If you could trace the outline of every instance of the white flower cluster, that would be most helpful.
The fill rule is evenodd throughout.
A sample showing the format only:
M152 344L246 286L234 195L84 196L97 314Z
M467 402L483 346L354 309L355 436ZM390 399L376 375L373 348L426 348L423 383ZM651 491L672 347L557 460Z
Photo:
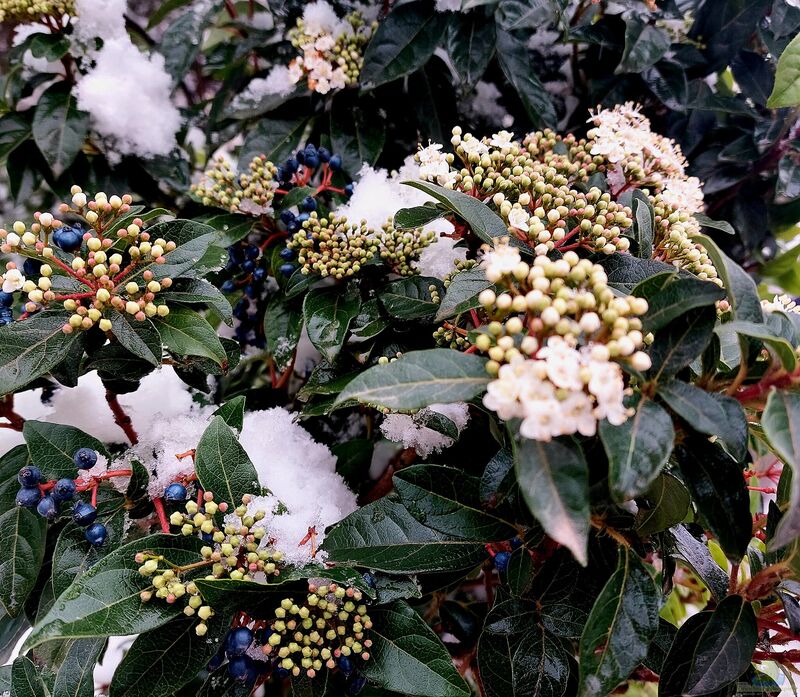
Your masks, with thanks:
M559 337L551 337L532 360L518 357L510 363L501 366L497 378L490 383L483 401L486 407L495 411L504 420L521 419L520 434L526 438L548 441L557 436L578 433L587 436L595 435L598 421L605 418L614 425L623 424L634 411L623 406L625 390L621 367L609 359L609 351L602 343L575 348Z
M415 160L419 165L419 175L420 179L433 182L441 186L451 188L455 178L455 172L451 170L450 166L453 160L452 156L441 152L443 145L430 142L428 146L419 149L415 156Z
M765 299L761 301L762 308L766 313L770 314L774 312L795 313L800 314L800 307L792 297L786 294L775 295L772 300Z
M625 175L632 166L640 171L635 173L641 184L652 186L662 193L663 200L677 210L682 210L692 213L703 210L702 183L695 177L689 177L686 173L687 164L679 146L672 140L652 131L649 119L641 113L639 105L629 102L610 109L598 109L592 113L589 121L595 125L587 134L593 142L590 154L602 156L610 163L625 168Z

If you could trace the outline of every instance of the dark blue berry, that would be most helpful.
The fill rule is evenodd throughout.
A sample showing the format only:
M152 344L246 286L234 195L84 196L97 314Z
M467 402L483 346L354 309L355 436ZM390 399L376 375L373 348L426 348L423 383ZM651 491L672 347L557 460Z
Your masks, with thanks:
M510 557L510 553L506 552L498 552L494 558L494 563L496 568L499 572L503 573L507 570Z
M273 634L273 630L268 627L256 631L255 637L258 643L262 645L266 645L268 643L269 637Z
M231 279L227 279L222 285L220 290L224 293L233 293L236 289L236 283Z
M294 219L287 224L287 231L291 233L297 232L300 228L301 226L297 219Z
M244 254L246 259L253 260L257 259L260 255L260 250L257 245L250 244L244 249Z
M315 211L317 208L317 202L313 196L308 196L302 200L301 205L304 211Z
M35 508L41 499L41 493L38 487L23 487L18 492L16 496L16 505L28 508Z
M337 666L346 677L352 673L354 668L352 660L349 657L341 655L337 660Z
M248 315L248 310L249 304L247 300L243 298L238 301L234 306L232 313L234 317L241 320L246 318Z
M86 529L85 534L86 540L95 547L99 547L103 545L107 538L107 528L102 524L98 523L94 523Z
M331 157L331 153L328 149L324 147L320 147L317 152L318 155L321 162L325 163L329 161Z
M0 317L7 318L12 318L13 316L13 310L10 308L4 307L0 307Z
M329 164L330 168L334 171L340 170L342 166L342 159L337 153L331 156Z
M80 469L90 469L97 463L97 453L93 450L89 448L80 448L74 455L74 464Z
M241 246L239 244L228 247L228 255L230 260L238 264L244 259L244 254Z
M74 498L76 491L76 486L74 481L68 478L64 478L57 481L53 489L53 497L57 502L68 501Z
M251 630L246 627L238 627L228 632L225 642L225 648L226 652L229 657L243 656L252 643L253 639L253 634Z
M317 156L318 152L316 147L313 143L309 143L305 145L304 154L306 159L310 156Z
M254 670L253 661L249 656L236 656L230 659L228 668L231 678L238 682L248 682L253 674Z
M97 511L95 507L88 503L81 501L73 507L73 521L77 524L83 526L91 525L97 519Z
M281 165L276 168L276 177L279 182L284 182L288 178L285 170Z
M0 326L5 326L13 322L13 318L8 317L4 316L0 316Z
M164 493L164 499L169 502L185 502L187 495L187 491L185 486L178 482L174 482L167 487Z
M520 537L516 536L510 540L510 544L512 548L512 550L515 550L521 547L523 543Z
M267 273L266 268L260 267L255 269L253 273L253 280L259 283L265 280Z
M286 210L282 211L280 215L280 219L284 224L288 224L295 219L295 213L291 210Z
M67 226L64 226L54 231L52 240L54 245L68 252L76 251L82 245L82 230Z
M55 519L58 515L58 502L50 495L42 497L37 506L37 512L43 517L51 521Z
M29 258L24 261L23 266L23 274L26 276L31 276L38 275L42 265L42 262L38 260Z
M206 667L209 672L213 672L221 666L225 659L225 655L223 650L220 650L215 656L211 658Z
M257 292L255 286L251 284L249 284L244 287L244 292L246 296L252 299L255 299Z
M7 293L0 290L0 307L6 308L10 308L13 304L14 300L14 296L13 293Z
M351 197L353 195L354 187L352 183L348 183L344 188L345 193L347 197Z
M201 533L201 537L204 542L212 542L213 540L213 533Z
M286 172L293 174L297 171L299 166L299 162L297 158L292 157L286 160L284 164L284 168Z
M377 586L377 584L375 576L367 572L363 574L363 578L369 587L375 589Z
M42 479L42 474L39 468L33 465L29 465L20 469L17 478L18 482L24 487L32 487L38 485Z
M310 157L307 153L305 159L306 160L305 165L311 169L315 169L319 166L320 162L319 157L315 154Z
M310 218L309 214L307 212L303 212L297 216L297 222L301 224L306 221Z
M285 669L281 666L278 666L273 670L273 674L279 679L286 679L289 675L289 671Z
M282 249L279 254L280 258L286 261L292 261L295 257L295 251L287 247Z
M305 152L301 149L302 150L298 150L295 156L296 161L300 164L305 164Z
M246 273L252 273L256 266L254 260L245 260L241 266L242 270Z
M360 674L353 675L353 677L348 686L348 695L357 695L363 690L367 683L366 677Z
M294 272L296 268L295 264L289 263L285 263L287 264L282 264L279 268L280 273L286 277L290 277Z

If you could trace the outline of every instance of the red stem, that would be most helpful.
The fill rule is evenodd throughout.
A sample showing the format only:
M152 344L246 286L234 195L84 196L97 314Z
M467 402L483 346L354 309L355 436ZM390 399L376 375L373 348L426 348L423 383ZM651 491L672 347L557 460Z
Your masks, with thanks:
M138 436L133 427L131 419L125 412L119 403L117 394L110 390L106 390L106 400L111 410L117 425L121 428L132 445L138 444Z
M99 487L97 483L95 483L92 489L91 500L91 505L96 508L97 504L97 499Z
M161 497L153 498L153 503L158 517L162 532L166 533L170 532L169 524L164 507L163 500Z

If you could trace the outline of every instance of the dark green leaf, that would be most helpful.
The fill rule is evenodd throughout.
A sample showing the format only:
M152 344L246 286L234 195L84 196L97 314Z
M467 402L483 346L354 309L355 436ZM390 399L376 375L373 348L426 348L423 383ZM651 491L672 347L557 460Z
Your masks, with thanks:
M530 552L524 547L520 547L513 551L509 559L506 575L506 581L512 594L517 597L521 597L527 593L530 587L535 571L534 562Z
M661 291L654 294L648 298L648 310L642 319L644 331L655 331L663 327L673 320L700 307L714 304L726 296L725 291L713 283L692 277L680 277L669 283Z
M496 39L494 22L489 21L480 12L459 13L456 22L450 23L447 42L447 49L457 75L461 84L470 87L474 86L481 78L485 72L494 53Z
M572 440L555 440L548 442L527 439L523 439L515 449L514 457L518 484L528 507L550 537L567 547L582 565L587 564L587 547L589 528L589 493L587 464L579 447Z
M800 536L800 395L783 390L773 390L769 395L766 406L762 415L761 424L767 437L785 464L791 468L791 491L789 503L770 542L770 549L777 549L791 542Z
M218 337L216 332L204 317L197 312L188 308L174 307L166 317L160 317L155 320L155 324L161 337L164 346L171 352L180 356L199 356L211 359L224 368L228 362L227 355Z
M291 120L280 120L265 118L260 119L253 130L247 135L240 151L239 162L239 171L246 171L253 158L261 154L269 161L278 162L290 156L296 150L308 122L308 118L304 117Z
M18 656L12 665L11 674L11 694L15 697L49 697L48 692L35 666L31 660L25 656Z
M135 558L136 552L145 551L164 555L172 564L181 565L199 561L203 542L198 538L158 534L142 538L117 548L83 574L57 599L55 605L36 626L26 641L24 651L33 648L47 641L58 639L133 635L159 627L181 612L178 606L160 602L142 603L139 593L150 585L150 580L139 573Z
M431 320L439 308L439 304L432 299L430 289L433 285L440 297L444 292L444 286L439 279L416 275L390 283L380 291L379 298L386 312L393 318L404 320Z
M38 98L32 124L33 138L56 177L71 165L83 145L89 131L89 114L78 109L67 82L57 82Z
M117 312L112 312L110 318L112 325L112 332L121 345L131 353L154 366L160 366L162 357L162 346L160 334L151 320L146 318L140 322L127 313Z
M537 621L535 603L519 600L508 600L493 607L487 616L479 641L477 659L483 686L487 697L520 697L531 695L542 697L560 697L569 693L570 659L558 641L548 635Z
M652 363L650 373L655 381L662 380L673 375L694 361L705 349L712 338L717 315L716 308L710 305L699 310L688 317L679 317L657 331L650 352Z
M734 562L738 562L745 553L752 534L752 519L750 514L749 497L742 474L742 467L717 444L711 443L705 438L697 436L689 436L675 450L675 454L693 499L709 528L714 534L728 557Z
M179 83L188 72L200 51L203 32L218 11L222 1L215 1L210 4L191 8L182 14L167 27L160 40L158 49L165 59L165 67L168 74L172 76L174 83Z
M0 602L8 615L15 618L23 608L25 602L35 585L42 563L45 551L46 521L31 510L16 506L0 515Z
M369 90L413 72L425 64L442 41L447 19L443 13L434 12L434 7L422 2L412 2L396 6L378 26L364 54L364 66L360 75L360 81L363 89Z
M326 537L322 547L328 554L328 560L356 565L390 573L426 573L442 571L467 571L480 564L487 556L482 542L468 542L451 538L423 525L400 504L387 499L382 499L363 507L336 524Z
M406 509L421 523L443 534L462 539L487 542L508 539L516 533L513 526L493 513L482 510L479 495L479 480L466 474L459 469L437 465L417 465L402 470L393 476L394 486Z
M486 279L484 268L478 266L458 273L453 277L440 304L435 320L439 322L471 309L479 307L478 296L485 289L490 288L493 284Z
M619 74L624 73L639 73L653 65L660 60L669 49L670 43L668 36L664 31L643 21L636 15L632 15L626 18L625 45L622 59L615 72Z
M45 476L51 479L76 476L77 468L74 462L74 453L79 449L85 447L96 451L105 457L109 457L108 451L100 441L74 427L59 424L33 420L27 420L23 427L23 433L29 450L31 461L39 467Z
M355 99L345 94L339 94L333 99L330 116L330 127L331 145L334 151L341 156L344 170L353 177L357 177L363 165L374 166L384 146L386 131L385 117L382 116L377 106L364 99Z
M352 320L350 328L351 336L350 341L356 343L369 341L379 335L391 325L390 320L382 313L380 302L375 297L362 303L358 315Z
M57 671L55 683L52 693L53 697L91 697L95 694L94 683L94 669L105 644L104 639L79 639L70 641L63 660Z
M654 211L652 205L647 197L640 190L636 189L632 192L631 199L631 204L634 220L633 230L638 249L637 256L643 259L649 259L652 257L655 225Z
M636 517L636 531L643 536L661 532L683 521L687 514L690 504L690 496L685 486L675 477L667 473L662 473L644 494L649 504L640 503Z
M731 235L735 235L735 231L728 221L720 221L714 220L707 216L701 213L695 213L693 216L701 226L719 230Z
M239 443L228 425L221 416L215 416L203 434L196 448L195 469L202 487L207 491L213 491L216 496L234 507L239 505L244 494L258 493L259 487L257 473L247 454Z
M370 611L373 627L370 634L373 642L370 660L364 664L362 671L368 679L386 689L396 691L408 696L431 697L468 697L471 693L469 688L453 665L451 658L441 641L420 616L405 601L399 600L384 608L375 608Z
M246 400L244 396L238 396L228 401L220 407L214 413L215 416L220 416L230 428L240 431L242 430L245 410L245 404Z
M196 676L219 650L218 638L228 629L220 627L221 621L213 620L209 623L211 631L205 637L199 637L195 631L198 621L194 618L179 618L162 627L143 633L134 641L114 673L109 692L110 697L167 697L173 694Z
M313 289L306 295L303 305L303 315L306 328L310 341L328 361L333 361L341 350L345 342L351 321L357 316L360 306L360 299L354 286L347 289L335 288Z
M506 78L515 90L520 98L531 121L539 127L546 126L554 126L557 121L555 108L547 90L533 70L528 49L526 42L518 38L509 31L500 31L497 35L497 55L500 66Z
M447 211L433 206L424 205L411 208L403 208L397 211L394 216L393 223L394 227L398 229L412 229L426 225L431 222L442 218L447 215Z
M15 112L9 112L0 117L0 163L5 161L8 155L31 136L31 125L29 121L20 114Z
M275 362L275 369L282 373L290 364L300 337L303 324L303 318L300 312L288 306L277 293L268 299L264 316L264 333L266 340L266 350Z
M599 433L609 461L609 487L615 500L621 502L631 499L645 492L655 480L667 462L672 451L675 435L672 420L667 412L652 400L642 396L637 403L632 404L637 412L621 425L612 425L606 419L599 423Z
M739 462L743 462L747 455L747 441L748 437L746 416L740 404L734 399L721 394L709 393L693 385L677 380L669 380L658 385L658 394L667 404L674 411L694 430L710 436L717 436L732 456Z
M648 648L658 629L659 590L647 569L635 553L629 548L621 546L617 568L602 590L593 607L580 641L580 671L581 689L579 694L583 697L603 697L611 693L616 686L626 679L647 654Z
M337 405L351 398L365 403L397 410L417 410L435 403L448 403L471 400L483 392L489 379L485 371L485 359L471 354L466 354L447 349L432 349L407 353L399 359L386 365L373 366L350 381L336 400Z
M788 372L793 372L797 364L797 358L793 345L784 338L776 334L771 327L765 324L746 321L734 321L725 324L726 330L735 332L741 336L756 339L762 342L778 356L781 362Z
M629 293L638 285L656 275L664 272L675 273L675 268L666 263L650 259L641 259L629 254L615 254L601 257L597 262L605 269L608 279L608 284L613 288Z
M177 279L171 287L161 292L158 297L169 305L173 302L188 304L203 304L216 312L224 322L230 325L232 324L232 310L229 302L218 288L201 279L194 279L185 278Z
M669 530L669 534L673 541L676 555L687 563L704 583L714 597L719 600L725 597L728 591L729 580L727 575L712 557L707 545L694 537L684 525L677 525Z

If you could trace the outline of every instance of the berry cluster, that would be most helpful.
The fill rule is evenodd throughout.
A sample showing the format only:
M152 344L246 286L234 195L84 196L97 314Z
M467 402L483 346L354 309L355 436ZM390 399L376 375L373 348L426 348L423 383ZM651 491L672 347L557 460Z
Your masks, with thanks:
M222 283L221 289L224 294L232 294L241 291L241 295L233 304L233 315L235 319L235 336L241 346L253 345L263 350L265 344L263 325L264 314L269 287L269 277L267 259L259 245L246 240L235 244L228 248L228 260L226 270L231 276Z
M295 27L290 30L288 36L293 46L301 51L302 55L289 64L289 79L296 84L303 76L307 76L309 89L324 95L333 89L340 89L357 83L363 64L363 52L376 25L366 25L362 13L355 11L339 21L333 15L328 22L308 21L306 17L299 18Z
M94 546L102 546L108 537L107 529L103 524L95 522L97 517L96 501L98 480L109 476L95 477L85 481L68 478L44 482L41 470L34 465L28 465L20 469L17 478L21 487L16 496L17 505L29 508L35 508L39 514L50 522L56 521L60 514L62 505L74 501L76 493L92 489L92 504L77 499L73 505L72 518L75 523L86 528L85 539ZM82 470L89 470L97 464L97 453L89 448L81 448L74 453L73 460L76 467ZM119 471L105 475L126 476L130 475L129 471Z
M0 0L0 22L28 23L43 17L51 17L56 18L60 21L64 15L73 15L75 11L73 0Z
M275 165L263 155L258 155L252 159L246 172L237 173L223 156L218 156L213 162L212 167L206 170L201 181L191 186L191 191L204 205L220 207L235 213L245 213L253 215L268 214L272 212L272 204L277 186Z
M72 205L64 203L59 206L60 213L79 220L69 225L49 213L36 212L29 228L21 221L15 221L11 231L0 229L0 251L29 257L24 270L39 279L26 278L14 262L8 262L2 278L2 293L26 292L25 316L58 303L70 314L62 329L66 333L97 326L104 332L112 331L114 313L125 314L138 321L157 316L164 317L169 313L169 306L156 302L158 292L172 286L172 279L160 276L151 268L166 263L165 255L176 248L176 243L159 238L151 241L149 233L142 230L142 219L134 218L127 224L131 200L129 195L108 197L101 191L91 201L79 186L72 186ZM0 300L5 308L12 304L5 294ZM10 320L6 311L2 316L4 325Z
M365 221L353 223L343 216L319 217L316 212L311 212L298 231L287 241L287 249L295 253L302 273L334 278L338 280L351 276L359 272L365 264L378 257L395 273L406 276L416 273L413 264L417 261L423 249L435 241L437 235L433 232L423 232L421 228L413 230L396 230L389 221L378 231L371 230Z

